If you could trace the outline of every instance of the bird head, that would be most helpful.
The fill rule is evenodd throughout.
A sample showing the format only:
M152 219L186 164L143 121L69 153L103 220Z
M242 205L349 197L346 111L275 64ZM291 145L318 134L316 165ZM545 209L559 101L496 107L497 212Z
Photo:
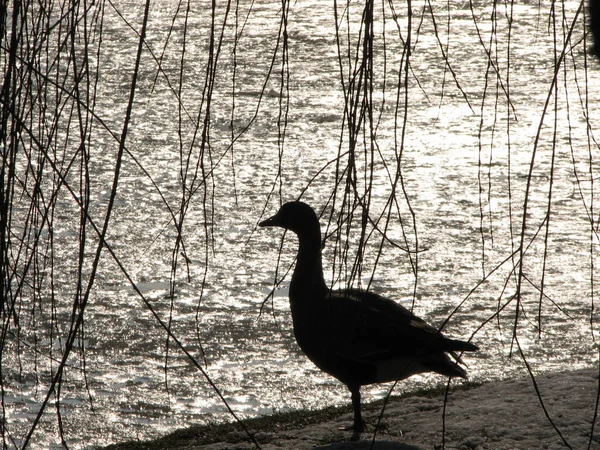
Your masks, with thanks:
M316 234L320 237L319 221L313 209L305 203L298 201L294 201L283 204L277 213L273 216L259 223L260 227L280 227L295 232L299 237Z

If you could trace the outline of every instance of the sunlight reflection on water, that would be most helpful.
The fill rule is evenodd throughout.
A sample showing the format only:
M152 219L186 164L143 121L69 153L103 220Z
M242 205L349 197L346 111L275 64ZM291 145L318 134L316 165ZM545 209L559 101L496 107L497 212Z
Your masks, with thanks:
M210 224L203 216L201 200L190 206L184 232L187 263L181 260L174 293L170 293L171 250L175 235L170 216L153 186L130 159L125 160L117 205L107 239L148 301L198 361L207 361L206 371L230 405L242 418L294 408L313 408L349 402L344 386L319 371L302 355L293 338L285 282L259 314L274 278L281 232L255 229L276 174L278 94L263 97L263 110L248 133L234 146L235 180L228 155L214 171L215 214ZM474 109L469 108L444 71L430 22L424 22L412 65L422 87L412 92L403 176L416 218L421 248L416 312L437 326L490 270L511 254L511 233L517 233L532 147L552 72L551 39L536 20L538 4L515 5L512 40L511 97L519 122L511 120L511 196L509 201L506 143L506 108L495 117L492 100L481 107L486 60L475 33L470 10L453 10L449 54ZM230 418L205 379L167 338L108 255L104 253L85 324L85 373L80 350L72 357L60 395L66 435L74 448L136 438L146 439L189 424ZM544 327L541 336L535 332L539 293L528 285L521 313L532 327L520 337L520 345L536 371L584 367L595 361L590 329L589 221L581 198L589 199L592 187L587 178L576 184L569 141L574 142L579 174L590 174L585 162L586 123L567 113L564 101L557 110L561 117L553 197L552 225L545 291L569 316L563 313L548 299L544 299ZM315 3L297 2L290 31L290 109L281 175L285 200L293 199L329 160L337 157L343 104L330 10ZM152 94L153 64L143 75L130 138L132 152L139 158L172 205L180 195L177 119L170 90L160 80ZM236 100L239 127L250 122L276 36L279 6L256 5L238 49L239 91ZM13 335L4 352L21 356L5 382L7 419L19 430L28 428L49 385L32 374L30 361L48 357L35 354L37 346L51 346L57 359L64 342L40 340L24 331L19 350ZM523 373L510 338L516 308L512 304L495 325L483 328L474 338L482 350L466 358L471 378L482 381ZM446 328L449 335L467 338L513 293L502 288L513 267L510 260L476 292ZM132 52L121 49L106 59L97 110L118 129L129 81L122 67L131 67ZM379 262L373 289L411 306L414 280L406 254L386 247ZM550 116L542 132L532 184L531 221L539 225L545 216L552 124ZM393 108L398 61L391 57L386 95L374 95L377 105L387 100L377 134L382 159L394 166ZM108 198L115 146L107 141L94 172L94 206L90 214L100 222ZM215 96L214 158L223 153L229 141L229 90ZM56 252L67 261L76 258L70 214L55 222ZM318 210L325 204L335 169L332 164L317 177L305 195ZM117 19L107 15L106 45L112 51L136 40ZM191 112L198 103L204 66L190 63L187 67L191 86L182 99ZM375 168L374 211L381 211L389 185L386 168L381 162ZM52 412L46 414L33 446L58 445ZM398 385L396 392L444 383L441 378L422 374ZM538 240L527 251L529 277L539 283L539 259L543 248ZM293 262L297 241L288 234L284 242L278 276ZM202 22L190 31L190 58L204 55ZM55 275L59 291L63 281L66 298L73 273L66 262L62 272ZM165 28L158 25L171 10L154 16L153 29L159 47ZM389 386L365 387L364 400L383 397ZM598 74L588 73L589 96L598 99ZM397 224L388 230L389 239L403 243L402 231ZM482 33L489 33L483 4L478 24ZM214 240L208 267L204 256L206 238ZM325 264L332 264L332 242L325 249ZM169 60L178 58L168 54L163 69L174 77ZM576 89L570 85L570 102L578 104ZM487 89L500 90L492 74ZM267 91L279 93L277 83L269 82ZM56 312L67 319L66 302ZM271 201L264 215L272 214L277 206ZM367 270L361 279L366 286L371 276ZM441 77L447 84L441 97ZM181 134L190 137L192 126ZM373 262L373 248L366 261Z

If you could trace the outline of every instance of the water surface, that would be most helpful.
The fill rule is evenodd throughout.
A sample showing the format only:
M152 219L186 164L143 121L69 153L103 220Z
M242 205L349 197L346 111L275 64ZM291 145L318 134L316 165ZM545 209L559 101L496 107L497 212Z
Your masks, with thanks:
M413 249L412 260L403 249L386 243L379 252L381 236L375 231L368 240L362 270L354 283L394 298L437 327L466 299L444 329L450 336L476 341L482 350L465 358L472 380L500 379L525 373L524 357L535 373L578 368L597 363L594 335L597 247L594 181L600 66L585 57L580 16L554 85L554 67L579 4L566 2L552 18L549 4L528 2L517 5L457 2L413 4L411 69L405 86L404 47L408 34L407 9L396 4L397 24L387 4L375 6L374 75L372 97L374 143L359 133L357 193L369 196L372 220L384 215L401 159L401 177L386 234L393 243ZM359 220L349 231L346 264L339 262L346 241L337 241L342 188L335 183L348 163L344 89L348 87L363 6L338 6L340 37L336 42L334 9L330 3L299 1L289 6L286 86L281 90L280 4L242 2L228 13L215 79L210 118L210 146L202 148L194 124L205 119L206 99L203 95L211 18L206 5L190 4L187 25L177 3L152 4L148 32L148 49L144 52L117 197L106 242L155 312L199 363L230 407L242 418L295 408L316 408L350 401L345 386L317 370L300 352L293 338L287 295L288 275L269 298L276 274L280 278L294 262L296 238L273 229L256 229L257 222L276 211L280 202L301 197L323 213L322 229L327 235L324 263L327 281L341 287L349 279L360 236ZM73 449L131 439L148 439L191 424L232 419L206 378L173 343L106 250L102 257L76 349L71 353L60 390L60 409L65 438ZM18 447L45 397L68 331L78 254L78 209L70 193L61 190L53 223L54 295L43 289L32 303L23 299L20 334L11 329L3 352L6 428ZM95 112L112 131L121 129L138 38L123 18L138 30L144 5L127 2L105 7ZM90 141L90 216L101 224L109 196L118 144L99 124ZM32 440L34 448L60 447L53 399ZM166 201L177 217L180 199L194 190L186 211L174 280L171 268L176 231ZM445 379L424 374L398 384L396 393L444 383ZM525 250L520 301L516 301L518 254L526 192ZM383 397L390 385L364 387L365 401ZM219 4L215 17L219 34L227 11ZM191 147L190 163L184 184L181 171ZM85 255L90 262L95 248L90 243ZM551 196L548 235L546 229L549 191ZM519 348L512 336L517 319ZM182 45L186 51L180 75ZM329 199L337 191L335 208ZM205 164L194 171L199 157ZM273 72L266 80L275 53ZM156 58L162 57L158 75Z

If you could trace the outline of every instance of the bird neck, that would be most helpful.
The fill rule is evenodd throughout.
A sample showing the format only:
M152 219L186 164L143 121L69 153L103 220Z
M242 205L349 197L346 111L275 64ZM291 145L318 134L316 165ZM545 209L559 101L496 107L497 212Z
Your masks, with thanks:
M297 260L290 287L290 300L293 302L297 300L304 302L308 301L312 299L316 299L320 296L324 295L327 290L323 275L320 232L312 236L299 236L299 247Z

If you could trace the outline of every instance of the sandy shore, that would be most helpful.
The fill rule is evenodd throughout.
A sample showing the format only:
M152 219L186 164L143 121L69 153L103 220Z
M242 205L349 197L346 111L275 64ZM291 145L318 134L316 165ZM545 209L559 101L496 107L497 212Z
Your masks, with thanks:
M366 421L371 425L370 432L362 434L358 440L349 432L339 429L351 423L352 415L344 412L317 423L307 424L263 423L259 428L251 421L247 423L262 449L390 449L402 450L441 449L443 443L446 449L506 450L511 449L600 449L600 421L595 416L599 382L597 368L536 376L536 381L547 415L543 409L530 377L513 381L492 382L476 387L460 389L450 393L446 407L445 434L443 430L444 394L438 394L409 396L391 401L385 408L380 429L374 437L373 429L381 412L381 404L364 407ZM111 448L178 448L212 450L257 448L235 424L228 432L225 428L220 437L207 444L206 428L190 429L153 442ZM594 421L593 435L590 440Z

